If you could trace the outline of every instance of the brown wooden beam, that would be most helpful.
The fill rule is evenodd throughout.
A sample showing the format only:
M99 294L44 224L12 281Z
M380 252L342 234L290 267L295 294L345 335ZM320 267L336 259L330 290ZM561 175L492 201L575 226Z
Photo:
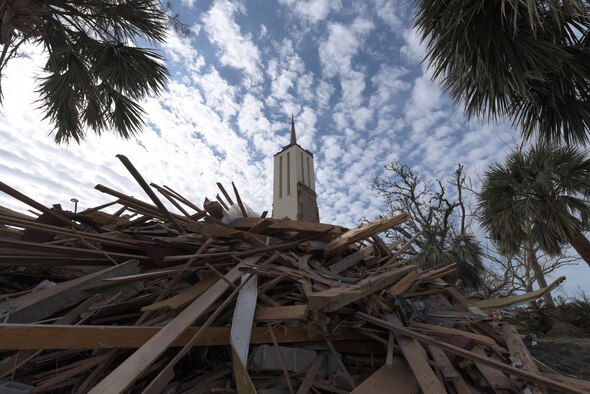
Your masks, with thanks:
M139 348L162 329L158 327L96 325L57 325L35 324L5 324L0 324L0 349L5 350L67 349L135 348ZM307 328L287 328L273 330L279 343L292 343L325 342L325 336L309 337ZM208 346L229 345L230 328L224 327L209 327L194 346ZM366 340L366 336L353 329L342 329L339 334L327 338L333 341ZM268 328L253 328L251 340L251 344L271 344L272 340ZM199 327L191 327L185 331L170 344L174 347L182 347L194 336Z

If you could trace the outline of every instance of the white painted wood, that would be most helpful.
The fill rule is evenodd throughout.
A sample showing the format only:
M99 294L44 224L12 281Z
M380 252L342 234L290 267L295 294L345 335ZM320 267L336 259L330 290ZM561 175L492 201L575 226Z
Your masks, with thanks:
M236 303L232 320L232 324L230 333L231 341L235 348L237 354L243 365L247 365L247 360L251 334L253 325L256 306L257 294L257 276L250 274L244 274L241 278L242 283L247 281L240 291Z

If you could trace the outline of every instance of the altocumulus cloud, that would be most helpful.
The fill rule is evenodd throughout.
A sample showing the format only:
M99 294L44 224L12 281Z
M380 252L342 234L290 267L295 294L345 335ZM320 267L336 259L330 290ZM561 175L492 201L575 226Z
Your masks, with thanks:
M75 196L85 208L111 200L93 189L98 182L146 200L145 195L114 156L119 153L127 155L149 181L168 185L198 204L217 193L215 182L229 183L234 180L247 203L257 211L272 209L272 155L289 142L289 117L294 114L299 142L315 154L321 221L354 227L361 217L373 218L383 211L383 201L369 189L371 176L382 174L384 165L397 158L433 177L447 177L460 161L469 171L482 171L491 162L503 159L518 134L507 125L487 125L465 121L460 108L454 107L430 76L425 64L419 64L425 51L411 26L412 10L406 2L382 0L358 3L321 0L265 2L173 0L172 7L192 30L191 36L181 37L170 30L168 42L160 48L173 75L162 98L150 97L145 100L146 122L144 132L127 142L107 132L99 138L89 133L82 145L54 146L50 127L36 108L33 77L40 74L44 58L39 48L26 47L26 56L12 61L3 78L4 106L0 120L0 179L47 205L59 202L66 204ZM2 194L0 204L24 211L26 207ZM587 277L569 278L572 285L588 283Z

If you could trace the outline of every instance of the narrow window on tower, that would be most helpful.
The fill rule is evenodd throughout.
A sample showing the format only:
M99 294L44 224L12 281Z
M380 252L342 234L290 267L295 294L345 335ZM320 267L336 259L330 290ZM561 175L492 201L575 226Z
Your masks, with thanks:
M279 158L279 199L282 198L283 184L283 159L282 154Z
M303 155L301 152L300 156L301 162L301 173L302 183L305 184L304 169L304 164Z
M290 154L288 151L287 156L287 194L289 197L290 193L290 189L291 185L290 178L291 174L290 169Z
M308 180L309 186L311 189L312 185L311 175L310 166L310 160L308 156L307 158L307 164Z

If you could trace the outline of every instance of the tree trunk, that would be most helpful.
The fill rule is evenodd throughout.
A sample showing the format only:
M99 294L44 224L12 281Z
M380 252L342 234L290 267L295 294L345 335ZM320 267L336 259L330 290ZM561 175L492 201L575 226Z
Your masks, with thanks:
M569 240L571 245L577 252L584 261L590 266L590 242L585 236L579 228Z
M536 256L536 251L529 241L529 244L526 249L528 262L533 271L538 284L540 289L541 288L547 287L547 283L545 279L543 271L540 265ZM546 305L555 306L554 302L551 295L551 292L546 292L543 296Z

